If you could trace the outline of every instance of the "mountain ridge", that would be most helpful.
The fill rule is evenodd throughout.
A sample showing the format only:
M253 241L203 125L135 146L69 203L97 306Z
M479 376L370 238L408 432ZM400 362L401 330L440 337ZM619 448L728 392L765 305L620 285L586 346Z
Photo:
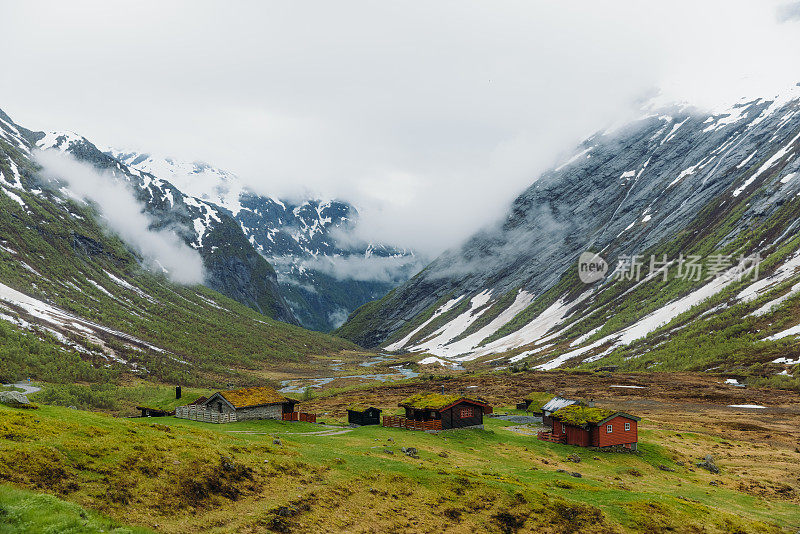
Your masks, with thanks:
M235 174L202 162L187 162L109 147L103 149L105 153L136 169L169 179L179 184L180 189L217 206L236 220L245 236L253 246L277 271L282 293L303 326L325 331L339 326L350 312L362 304L380 297L416 272L422 260L411 250L355 239L359 215L358 209L348 201L310 197L297 200L283 199L252 192Z
M75 199L41 177L41 168L34 162L35 145L4 115L0 115L0 339L0 377L7 382L32 377L54 383L105 383L132 378L171 383L215 385L263 383L264 378L254 371L283 362L302 362L311 355L357 349L352 343L272 319L205 286L173 284L163 273L147 269L141 256L101 223L94 205Z
M702 284L667 284L660 288L652 279L637 286L612 280L616 260L621 256L651 252L671 255L701 251L707 256L718 248L738 254L757 250L744 237L776 229L789 237L798 226L798 140L800 129L800 88L795 87L776 98L744 101L721 113L709 114L681 106L650 116L612 132L601 132L587 139L568 163L545 173L517 198L503 223L478 233L459 248L444 253L419 274L383 298L356 311L337 333L362 345L393 350L431 353L434 360L463 362L497 353L497 366L525 360L537 365L588 364L625 352L625 348L663 326L661 318L632 339L624 333L669 302L678 302L702 288ZM587 286L577 280L577 258L586 249L601 253L612 267L602 282ZM566 340L574 341L591 330L581 331L580 323L592 323L599 329L570 349ZM612 313L604 322L596 317L602 306ZM642 293L641 302L626 302L626 295ZM760 243L768 253L774 253L775 241ZM702 300L675 310L681 313L701 304ZM627 341L623 345L609 341L612 334ZM709 291L712 297L728 286Z

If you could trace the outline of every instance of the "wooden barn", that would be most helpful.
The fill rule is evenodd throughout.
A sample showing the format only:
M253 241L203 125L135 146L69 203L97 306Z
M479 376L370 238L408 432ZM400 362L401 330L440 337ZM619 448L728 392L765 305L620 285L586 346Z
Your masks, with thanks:
M441 430L461 428L483 428L483 414L492 413L492 407L481 399L454 395L419 393L400 402L399 406L405 408L405 417L384 416L384 426L397 426L410 429L429 430Z
M539 433L539 438L546 441L586 447L599 447L622 446L633 450L637 450L638 436L638 429L637 424L640 418L623 412L575 404L561 408L552 414L552 430Z
M214 422L224 422L263 419L283 419L284 415L294 412L297 401L284 397L275 390L267 387L248 388L222 391L215 393L201 403L195 403L176 409L176 417Z
M371 406L355 404L348 407L348 423L352 425L366 426L369 425L380 425L380 421L381 409Z

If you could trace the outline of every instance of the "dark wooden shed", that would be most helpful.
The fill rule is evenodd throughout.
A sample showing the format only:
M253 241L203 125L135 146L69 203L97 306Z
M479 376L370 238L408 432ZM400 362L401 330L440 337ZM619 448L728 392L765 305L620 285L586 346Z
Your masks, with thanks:
M448 395L432 393L419 393L400 402L399 406L405 408L405 418L414 421L439 421L442 429L483 427L483 413L492 413L492 407L482 399L466 397L459 395Z
M381 409L371 406L355 404L348 407L348 424L363 426L370 425L379 425L380 421Z
M145 406L136 406L136 409L141 411L141 417L162 417L174 415L176 411L165 410L158 408L149 407Z

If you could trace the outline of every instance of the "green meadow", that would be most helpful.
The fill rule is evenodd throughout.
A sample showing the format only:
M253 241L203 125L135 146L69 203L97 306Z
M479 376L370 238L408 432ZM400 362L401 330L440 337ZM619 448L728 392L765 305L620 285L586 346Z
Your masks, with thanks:
M332 417L328 425L259 421L214 425L170 418L127 419L44 404L34 411L0 407L0 514L11 518L4 532L128 532L114 522L162 532L475 532L706 532L710 533L795 532L800 526L796 497L759 496L739 490L737 476L720 463L722 472L716 476L694 466L694 450L709 449L722 440L704 435L683 434L681 438L699 448L673 446L675 433L642 422L639 453L602 452L538 441L529 430L502 420L486 418L485 430L464 430L430 434L374 426L351 429ZM400 449L415 447L417 459Z

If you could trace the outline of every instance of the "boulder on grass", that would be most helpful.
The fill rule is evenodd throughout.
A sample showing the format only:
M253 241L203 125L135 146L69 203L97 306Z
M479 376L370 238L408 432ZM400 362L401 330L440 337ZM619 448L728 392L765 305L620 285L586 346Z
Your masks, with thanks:
M0 394L0 403L16 408L27 408L34 407L25 395L16 391L2 391Z
M720 472L719 468L716 464L712 455L706 455L703 461L697 463L696 466L707 470L712 474L716 474Z

